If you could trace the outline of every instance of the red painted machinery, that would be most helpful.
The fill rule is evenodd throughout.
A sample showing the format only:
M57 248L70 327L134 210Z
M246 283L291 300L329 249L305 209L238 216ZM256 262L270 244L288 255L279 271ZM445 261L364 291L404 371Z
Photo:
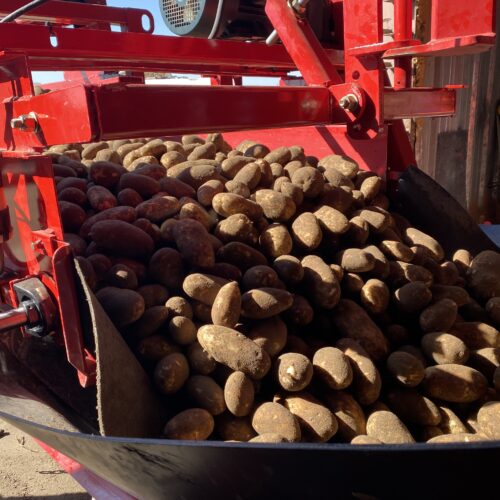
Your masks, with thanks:
M95 360L82 332L70 249L63 239L50 158L41 154L45 147L57 144L221 131L232 144L250 136L272 147L295 143L304 145L308 153L320 156L334 152L344 154L393 183L415 160L402 118L449 116L454 113L460 85L450 85L444 88L418 88L412 87L411 58L469 54L487 50L494 44L495 2L491 0L432 0L431 38L424 43L412 37L412 0L394 0L393 40L384 42L382 0L326 0L321 2L298 0L268 0L264 2L240 2L240 8L258 8L260 22L257 36L249 36L252 24L231 30L216 16L198 33L211 39L153 35L154 19L146 10L107 7L103 1L80 2L49 0L12 22L0 23L0 232L3 261L1 280L2 301L13 307L0 316L0 329L22 326L25 335L56 335L85 388L95 383ZM211 75L213 86L145 85L143 76L146 71ZM35 92L31 71L65 70L65 81L45 86L52 92ZM281 77L281 86L255 87L241 86L241 76ZM0 4L0 17L25 5L25 0L3 0ZM393 61L394 73L391 84L386 68L387 61ZM162 2L165 9L178 6L187 2ZM286 76L297 69L303 80Z

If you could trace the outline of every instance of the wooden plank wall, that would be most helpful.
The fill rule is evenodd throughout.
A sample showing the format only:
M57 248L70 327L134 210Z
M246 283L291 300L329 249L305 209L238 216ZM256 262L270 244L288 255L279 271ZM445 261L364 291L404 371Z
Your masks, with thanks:
M456 116L448 118L437 118L417 120L414 135L416 156L419 167L433 177L467 208L477 222L489 221L500 223L500 177L499 148L500 132L497 128L497 109L500 104L500 50L498 41L495 49L487 53L458 57L444 57L417 61L415 77L417 85L440 87L449 83L464 83L468 88L459 91ZM428 28L430 0L420 0L417 4L417 36L426 39ZM497 8L497 33L500 33L500 8Z

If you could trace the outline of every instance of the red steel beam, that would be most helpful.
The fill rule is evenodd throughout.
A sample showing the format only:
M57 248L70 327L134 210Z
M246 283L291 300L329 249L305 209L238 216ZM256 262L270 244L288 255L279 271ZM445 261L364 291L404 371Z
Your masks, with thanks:
M219 74L275 73L279 76L286 71L292 71L297 68L283 46L279 45L269 47L262 43L255 43L182 37L171 37L138 33L121 33L98 30L76 29L7 23L0 25L0 51L26 54L31 70L47 70L92 69L97 70L136 69L173 71L190 73ZM327 55L335 66L343 65L344 51L328 50Z
M455 89L450 89L414 88L412 89L395 91L386 89L384 93L383 105L383 109L385 120L394 120L406 118L426 117L449 116L455 114L456 100L456 93Z
M79 85L34 97L22 97L12 104L13 117L35 112L39 121L39 133L13 130L14 144L7 145L11 150L14 145L17 149L65 143L149 136L157 136L216 131L223 132L237 130L327 124L331 118L330 94L327 88L319 87L253 87L221 86L209 87L161 86L126 84L114 84L102 86L87 86Z
M124 27L128 27L130 31L137 31L149 33L153 33L154 29L154 19L151 13L145 9L127 8L120 8L84 3L79 3L57 0L53 0L37 7L18 19L33 22L49 22L57 24L72 25L94 25L103 23L119 25ZM18 9L26 4L26 0L3 0L0 4L0 18ZM149 26L147 30L143 28L142 17L147 16L149 20Z

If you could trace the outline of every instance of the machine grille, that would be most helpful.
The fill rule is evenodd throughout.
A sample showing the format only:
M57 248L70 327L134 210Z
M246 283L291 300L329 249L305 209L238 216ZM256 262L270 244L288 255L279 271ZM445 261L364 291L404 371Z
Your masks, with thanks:
M176 32L188 27L197 21L200 11L203 7L202 2L198 0L163 0L162 4L163 8L163 15L170 27L174 28Z

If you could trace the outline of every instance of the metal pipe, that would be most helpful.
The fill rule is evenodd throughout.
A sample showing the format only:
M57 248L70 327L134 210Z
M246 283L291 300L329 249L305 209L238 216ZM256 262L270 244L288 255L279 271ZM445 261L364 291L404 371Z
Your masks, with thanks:
M22 306L0 313L0 332L7 331L27 324L28 320L28 315L26 309Z
M406 41L412 39L412 0L394 0L394 41ZM407 88L411 83L411 57L402 57L394 59L394 89L400 89Z

